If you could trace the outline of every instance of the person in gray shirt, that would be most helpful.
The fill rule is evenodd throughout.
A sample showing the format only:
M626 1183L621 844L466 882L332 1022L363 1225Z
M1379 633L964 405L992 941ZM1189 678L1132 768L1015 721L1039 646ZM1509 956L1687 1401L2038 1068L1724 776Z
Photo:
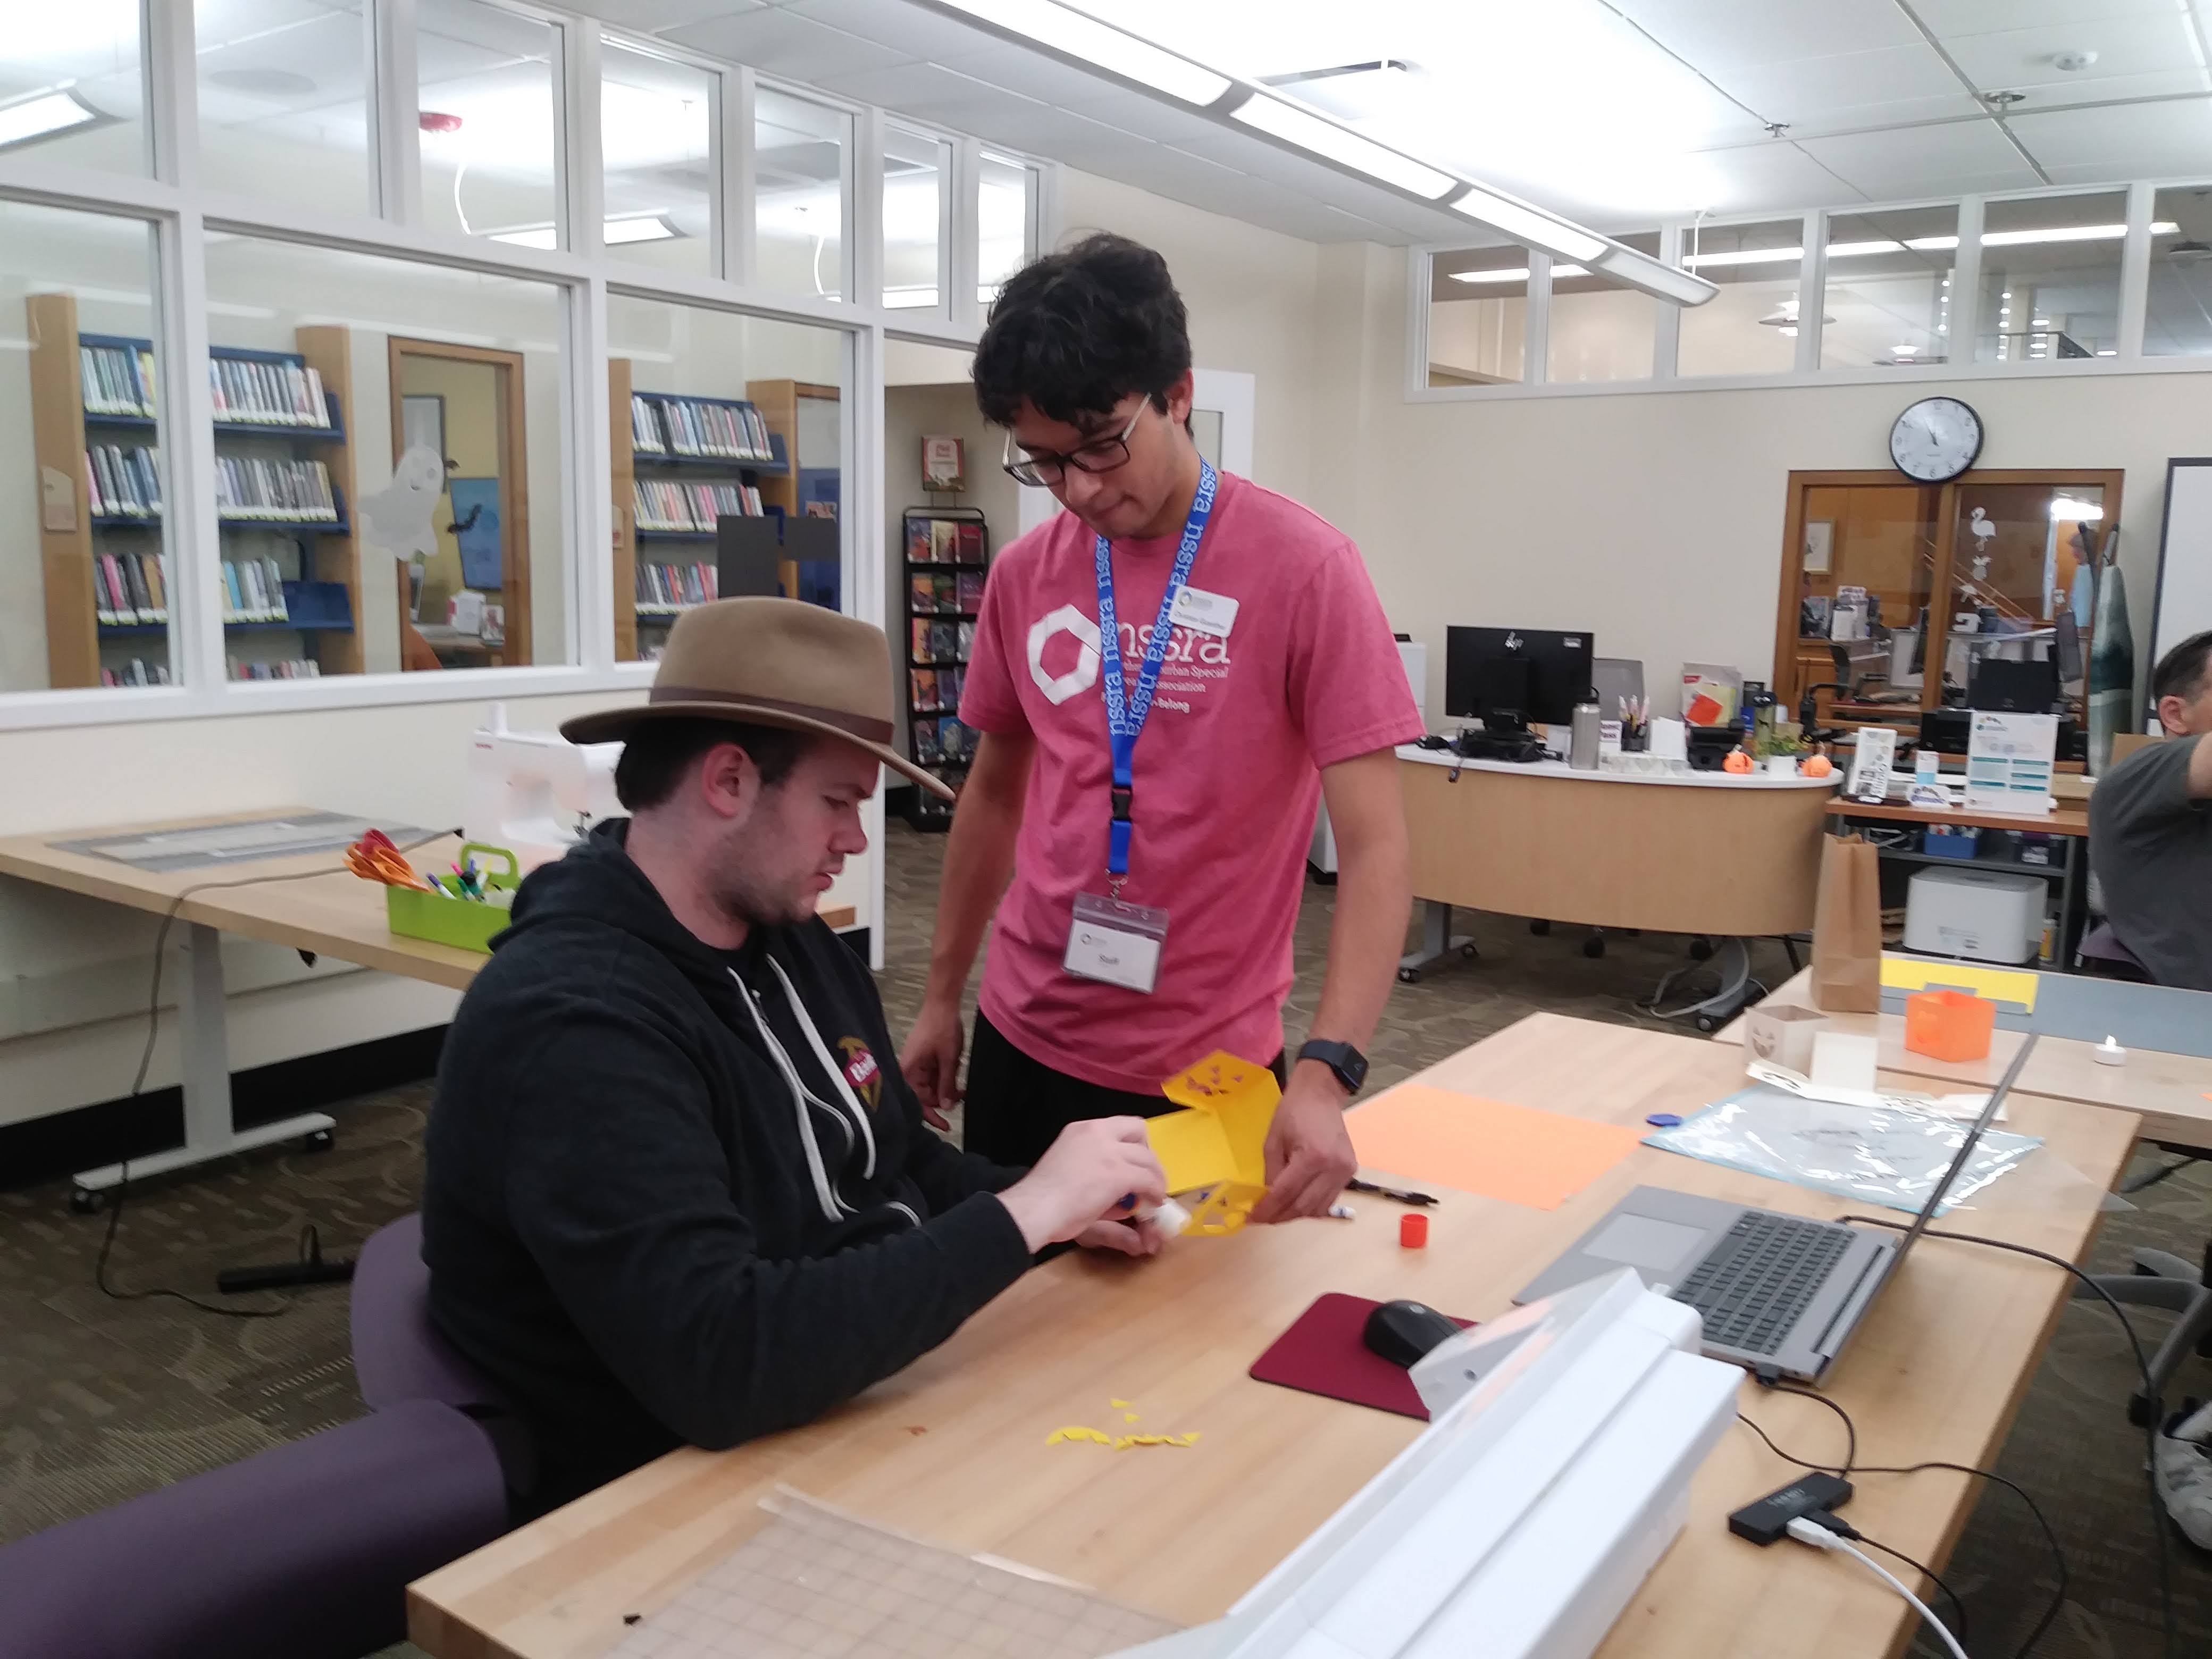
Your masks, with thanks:
M2150 744L2098 781L2090 799L2090 855L2113 933L2160 984L2212 992L2212 630L2195 635L2172 648L2154 669L2154 704L2168 740Z

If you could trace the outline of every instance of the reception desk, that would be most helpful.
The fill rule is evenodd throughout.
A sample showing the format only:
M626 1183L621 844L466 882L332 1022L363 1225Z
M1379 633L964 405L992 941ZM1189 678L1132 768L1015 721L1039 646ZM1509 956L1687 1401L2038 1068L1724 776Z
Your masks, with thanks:
M1811 927L1826 811L1838 779L1706 773L1665 774L1572 770L1564 763L1480 761L1409 746L1397 750L1410 839L1413 893L1426 902L1424 948L1404 959L1401 976L1411 979L1466 945L1450 933L1449 907L1597 927L1708 936L1718 941L1790 934ZM1724 982L1748 971L1740 943L1723 969Z

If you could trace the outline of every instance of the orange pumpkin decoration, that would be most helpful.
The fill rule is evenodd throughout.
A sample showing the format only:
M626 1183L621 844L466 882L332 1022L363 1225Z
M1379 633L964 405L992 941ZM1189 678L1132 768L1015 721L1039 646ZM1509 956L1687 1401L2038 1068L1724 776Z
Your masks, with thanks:
M1802 762L1800 769L1802 775L1813 778L1824 778L1832 775L1835 769L1832 763L1826 755L1816 753Z
M1740 748L1730 752L1724 759L1723 769L1727 773L1741 775L1751 773L1753 769L1753 762L1747 752Z

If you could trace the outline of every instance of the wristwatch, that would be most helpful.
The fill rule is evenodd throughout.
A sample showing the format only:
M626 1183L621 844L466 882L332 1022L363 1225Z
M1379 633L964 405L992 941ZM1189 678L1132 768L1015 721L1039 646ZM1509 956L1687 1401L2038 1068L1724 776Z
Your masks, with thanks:
M1328 1066L1348 1097L1356 1095L1363 1086L1369 1069L1369 1060L1360 1051L1349 1043L1313 1039L1304 1043L1297 1054L1297 1061L1317 1060Z

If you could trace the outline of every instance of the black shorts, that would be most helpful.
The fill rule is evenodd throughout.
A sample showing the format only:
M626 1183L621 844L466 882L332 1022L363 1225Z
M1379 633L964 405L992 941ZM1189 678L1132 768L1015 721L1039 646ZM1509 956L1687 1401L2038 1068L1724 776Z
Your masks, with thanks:
M1082 1120L1127 1115L1149 1117L1179 1109L1162 1094L1127 1093L1061 1073L1017 1048L979 1010L969 1048L963 1114L965 1148L1001 1164L1024 1167L1035 1164L1066 1126ZM1271 1065L1280 1082L1285 1075L1285 1059L1279 1053Z

